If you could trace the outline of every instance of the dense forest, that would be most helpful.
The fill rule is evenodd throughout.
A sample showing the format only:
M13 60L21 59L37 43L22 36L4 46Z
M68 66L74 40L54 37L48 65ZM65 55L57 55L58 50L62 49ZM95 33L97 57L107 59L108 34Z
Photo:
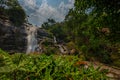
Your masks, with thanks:
M85 58L89 60L93 58L96 60L96 59L107 64L113 64L117 66L119 66L120 52L119 47L120 49L120 21L120 17L119 13L120 13L119 5L120 5L118 0L112 1L105 0L100 1L82 0L80 1L76 0L74 9L71 9L63 22L59 23L56 22L52 19L48 19L48 21L43 24L42 27L54 34L57 38L57 39L65 41L68 45L72 47L76 47L76 48L79 52L82 51L82 52L85 57Z
M15 53L11 55L7 51L0 49L0 80L110 80L111 76L106 75L110 73L108 69L100 68L103 67L99 64L98 64L96 69L94 62L98 62L102 64L116 69L120 72L119 66L120 68L120 1L118 0L111 0L113 1L105 0L75 0L74 7L75 8L70 9L68 13L65 17L64 21L60 22L57 22L53 19L49 19L45 22L42 24L41 28L45 30L49 35L50 33L50 37L55 37L57 42L54 44L65 45L71 51L65 54L59 54L58 50L55 48L51 47L51 43L47 42L47 41L42 44L44 44L46 49L45 50L44 54L39 54L39 52L31 52L31 54L27 55L23 53ZM0 21L7 19L15 27L19 27L19 28L25 24L23 23L28 23L26 20L27 16L25 12L18 2L17 0L0 0ZM119 80L120 78L120 74L117 74L117 78L116 76L112 76L113 80ZM2 35L1 31L0 35Z

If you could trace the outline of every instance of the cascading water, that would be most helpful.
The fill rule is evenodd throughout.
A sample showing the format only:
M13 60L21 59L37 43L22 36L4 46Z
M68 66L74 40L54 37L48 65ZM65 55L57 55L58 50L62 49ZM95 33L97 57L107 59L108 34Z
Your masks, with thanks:
M53 41L54 39L54 43L58 43L57 42L55 35Z
M37 27L28 27L27 32L28 36L27 37L27 48L26 52L27 54L32 53L39 50L36 49L40 48L38 46L36 35L37 37Z

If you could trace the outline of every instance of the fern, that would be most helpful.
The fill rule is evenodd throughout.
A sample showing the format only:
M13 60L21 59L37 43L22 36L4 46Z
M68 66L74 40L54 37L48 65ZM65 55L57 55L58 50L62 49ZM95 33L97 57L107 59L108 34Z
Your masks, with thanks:
M87 69L83 67L77 67L73 65L80 59L76 56L65 56L49 55L51 56L43 55L31 55L19 54L9 55L5 52L4 51L0 51L0 59L2 63L1 62L0 71L0 80L27 80L25 79L32 80L71 80L69 79L78 80L107 80L106 74L106 71L100 71L100 67L99 66L96 70L93 66L91 66L88 68Z

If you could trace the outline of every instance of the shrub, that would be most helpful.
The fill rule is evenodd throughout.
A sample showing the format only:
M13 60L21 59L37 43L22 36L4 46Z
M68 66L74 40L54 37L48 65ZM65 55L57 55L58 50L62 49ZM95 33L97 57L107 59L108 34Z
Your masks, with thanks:
M65 56L49 55L51 56L43 55L29 55L19 54L16 54L12 55L4 55L4 57L2 61L5 61L5 65L0 66L0 79L3 80L35 80L71 80L69 79L78 80L107 80L107 78L105 74L105 72L99 70L100 68L95 69L93 66L91 66L88 68L81 67L81 68L78 66L74 66L74 64L80 59L76 56Z
M26 14L25 14L24 10L20 7L14 7L9 9L8 10L8 15L11 22L16 26L21 26L25 21Z

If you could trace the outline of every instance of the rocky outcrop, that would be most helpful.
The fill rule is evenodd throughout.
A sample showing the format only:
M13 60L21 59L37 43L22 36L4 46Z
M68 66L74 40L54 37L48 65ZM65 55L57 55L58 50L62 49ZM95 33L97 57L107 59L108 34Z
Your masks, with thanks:
M6 51L7 51L12 54L13 53L28 53L26 52L30 53L32 52L45 53L49 54L50 53L71 54L71 52L73 53L73 51L69 51L71 50L69 49L68 49L66 45L56 39L56 37L46 31L45 29L36 27L31 25L32 24L26 23L20 27L13 26L9 20L7 19L0 19L0 48ZM35 49L30 49L33 48ZM32 32L34 33L31 33Z
M48 48L48 46L50 50L53 46L54 47L52 36L52 35L48 33L45 29L41 28L37 28L37 38L39 49L39 53L46 53L48 50L49 52ZM47 45L46 46L46 44L47 44Z
M6 18L2 19L0 17L0 48L6 51L7 51L12 54L13 53L26 53L27 49L28 46L29 48L28 41L28 31L29 33L31 28L32 30L32 27L35 27L28 23L23 23L25 24L19 27L13 26L11 22ZM37 34L36 36L35 36L37 40L38 46L39 44L39 48L41 51L39 52L41 52L45 51L42 46L43 42L47 39L49 39L50 42L53 42L50 34L45 31L44 29L36 27L38 29L36 30Z
M26 48L26 40L27 42L26 37L27 35L25 30L25 26L17 27L13 26L9 20L4 20L0 19L0 48L4 50L9 52L10 53L21 52L25 52Z

